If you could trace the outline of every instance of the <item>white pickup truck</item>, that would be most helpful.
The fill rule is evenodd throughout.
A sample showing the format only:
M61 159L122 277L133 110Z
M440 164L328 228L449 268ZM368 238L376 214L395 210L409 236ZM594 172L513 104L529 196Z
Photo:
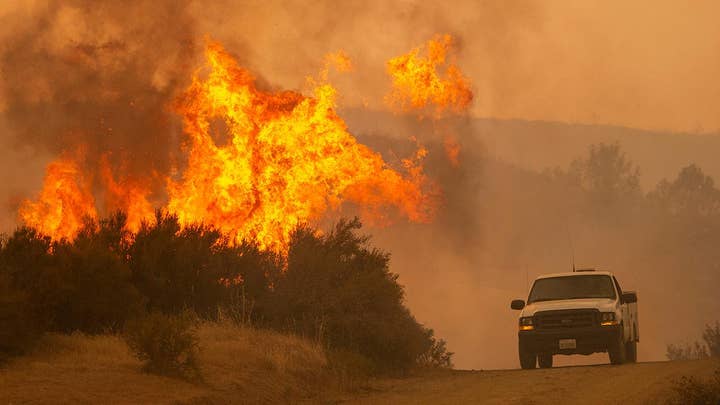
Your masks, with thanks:
M623 291L615 277L609 272L589 270L581 270L574 272L544 275L535 280L529 294L527 302L520 300L512 300L511 309L520 310L518 338L520 363L522 369L534 369L538 363L540 368L552 367L553 355L562 354L566 355L577 354L588 355L597 352L608 352L611 364L618 364L637 361L637 343L639 339L637 304L637 293L629 291Z

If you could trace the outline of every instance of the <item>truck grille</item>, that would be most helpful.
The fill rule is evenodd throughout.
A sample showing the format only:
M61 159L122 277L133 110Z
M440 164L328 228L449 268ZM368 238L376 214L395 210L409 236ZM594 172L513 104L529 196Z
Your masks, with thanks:
M581 310L566 310L542 311L535 314L534 321L536 329L563 329L589 327L596 326L599 320L599 312L595 310L579 309Z

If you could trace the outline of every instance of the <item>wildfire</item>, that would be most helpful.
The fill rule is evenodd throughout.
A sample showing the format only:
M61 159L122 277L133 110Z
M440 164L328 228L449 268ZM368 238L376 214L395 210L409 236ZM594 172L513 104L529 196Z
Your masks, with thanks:
M453 167L458 167L460 163L459 154L460 156L460 146L455 136L446 134L443 138L443 146L445 150L446 155L450 162Z
M126 227L130 232L135 233L139 230L143 221L150 223L154 220L154 209L147 197L149 190L145 185L136 179L128 178L117 180L113 174L106 155L100 160L100 171L105 192L105 203L107 212L113 212L121 209L127 216L126 223Z
M20 207L19 214L25 224L36 229L43 234L48 235L57 240L64 239L72 239L82 226L85 219L97 219L97 212L95 206L95 200L91 191L91 178L83 174L78 164L78 157L67 154L48 165L43 186L37 201L25 200Z
M451 36L446 34L430 40L426 43L427 56L422 57L420 48L413 49L407 54L391 59L387 64L387 70L392 79L392 89L385 99L387 104L393 109L405 112L414 110L424 112L431 104L435 107L433 118L437 129L437 120L449 113L461 114L466 112L473 98L469 81L455 64L448 61L448 56L452 48L453 40ZM453 134L443 131L443 144L447 158L454 167L459 167L460 146L457 139Z
M432 214L432 207L422 188L424 180L421 168L411 160L404 163L409 175L404 177L388 167L378 154L358 143L335 112L335 88L322 81L327 74L321 73L321 81L314 90L314 98L291 92L270 93L258 90L250 73L237 65L219 44L210 43L206 51L209 72L204 81L196 77L177 107L183 117L190 142L188 146L188 165L180 181L169 181L169 211L177 214L183 224L203 221L214 225L237 240L248 239L256 241L261 247L281 251L285 249L290 234L298 224L319 218L328 211L338 209L344 201L357 203L366 215L376 214L381 208L393 206L412 221L426 221ZM227 142L218 145L211 135L211 123L222 119Z
M336 90L327 82L329 68L347 72L353 65L343 52L328 55L317 79L309 81L314 85L311 97L289 91L270 92L257 89L252 74L239 66L220 44L209 42L205 54L207 61L205 68L197 72L188 88L175 104L174 109L182 117L187 140L184 146L187 162L179 176L167 176L167 211L178 216L181 224L188 225L201 222L216 227L235 241L254 240L261 248L285 252L291 232L300 224L320 219L329 213L336 212L349 203L359 209L365 220L387 223L389 210L416 222L429 221L434 213L432 184L425 178L421 163L427 151L420 148L413 157L401 161L404 175L393 169L376 153L356 141L335 111ZM20 213L23 221L56 239L75 237L83 216L98 217L90 181L86 178L75 160L62 158L48 166L43 189L36 202L25 201ZM123 209L128 215L127 228L135 233L143 220L152 219L153 208L148 199L149 191L144 182L137 179L114 175L106 159L100 159L100 183L94 185L104 197L105 210Z
M435 113L438 117L448 111L457 112L462 112L467 109L473 97L469 81L455 64L448 61L448 54L452 48L453 40L450 35L446 34L427 41L427 56L422 57L420 48L413 49L408 53L389 60L387 64L387 70L392 79L392 90L386 97L386 101L391 107L405 111L416 109L424 109L430 104L435 105Z

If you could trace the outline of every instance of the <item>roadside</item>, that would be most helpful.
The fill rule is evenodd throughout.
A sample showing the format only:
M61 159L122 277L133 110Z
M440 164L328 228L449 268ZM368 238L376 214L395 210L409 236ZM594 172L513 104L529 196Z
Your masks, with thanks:
M474 403L501 404L612 404L616 403L631 404L662 403L668 395L673 381L682 376L709 377L719 365L717 361L710 360L640 363L617 366L608 365L572 366L547 369L487 371L459 371L435 372L413 378L379 381L371 385L368 391L353 398L346 398L345 404L413 404L422 403L445 404Z

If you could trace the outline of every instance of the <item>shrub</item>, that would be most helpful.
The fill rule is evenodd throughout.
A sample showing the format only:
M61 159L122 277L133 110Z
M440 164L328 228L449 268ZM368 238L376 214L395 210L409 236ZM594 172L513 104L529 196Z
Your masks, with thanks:
M327 362L327 369L335 381L337 381L340 387L344 391L357 391L368 386L370 377L375 372L373 363L365 357L355 352L339 349L334 350L326 350Z
M52 276L55 281L54 291L48 291L44 296L56 296L51 302L52 306L46 309L47 313L52 315L52 328L64 332L79 330L88 333L97 333L122 330L125 321L141 313L145 300L131 282L131 274L126 255L126 246L125 215L118 213L97 223L90 221L85 224L80 233L72 243L54 243L53 254L57 269Z
M666 350L666 356L670 361L683 360L695 360L708 358L707 349L697 341L693 344L668 344Z
M198 343L196 322L193 316L186 312L176 316L167 315L157 312L153 312L144 317L129 321L125 327L124 339L137 358L144 362L143 369L147 372L190 379L197 379L200 375L197 360Z
M361 225L357 219L340 221L328 234L320 236L310 228L300 228L293 235L288 254L286 271L277 281L266 305L268 318L271 326L315 339L334 351L338 349L357 353L373 362L375 370L381 372L403 372L416 365L433 346L432 334L419 324L404 305L404 294L402 286L397 282L398 276L389 271L389 254L368 246L368 237L356 234Z
M41 334L41 329L37 321L32 315L27 298L25 294L11 287L8 277L0 272L0 362L10 356L20 354L31 348L33 344Z
M419 357L418 365L428 368L453 368L452 360L452 356L454 353L448 351L446 346L447 344L445 340L435 338L433 329L425 329L431 344L429 349Z
M666 355L669 360L690 360L705 359L711 357L716 358L720 358L720 322L716 322L714 326L706 325L703 335L704 344L697 341L692 344L671 344L667 345L667 350Z
M269 287L267 277L280 271L272 254L262 252L252 244L231 245L230 241L215 229L202 225L181 227L176 216L157 211L155 224L145 224L135 237L134 243L129 249L130 266L135 285L149 300L150 309L176 314L186 308L190 308L199 315L208 318L216 315L218 307L234 304L241 292L246 301L254 304Z
M674 383L672 396L667 402L668 404L697 405L713 405L720 404L720 367L715 372L713 377L706 380L702 380L692 377L683 377Z
M720 322L716 322L713 328L707 324L705 330L703 333L703 339L708 349L709 356L717 358L720 358Z
M223 314L242 324L251 323L297 334L313 339L331 350L351 352L373 365L369 369L378 372L403 372L418 365L429 367L451 367L451 353L446 350L444 341L435 339L432 331L417 322L405 305L403 288L389 268L390 254L369 246L368 237L357 233L361 225L358 219L341 221L328 233L320 234L314 229L301 226L294 232L287 256L262 251L252 243L235 244L215 228L202 225L181 226L176 216L158 210L154 222L144 224L134 237L125 230L126 216L120 212L99 221L88 220L74 240L53 241L30 228L20 228L9 238L0 241L0 274L6 278L8 291L0 302L0 327L24 318L32 328L37 324L41 330L69 332L78 330L88 333L124 330L127 342L150 372L188 376L197 374L194 331L186 316L172 317L188 309L204 319L214 319ZM18 326L6 328L24 336ZM152 315L135 319L148 310Z

